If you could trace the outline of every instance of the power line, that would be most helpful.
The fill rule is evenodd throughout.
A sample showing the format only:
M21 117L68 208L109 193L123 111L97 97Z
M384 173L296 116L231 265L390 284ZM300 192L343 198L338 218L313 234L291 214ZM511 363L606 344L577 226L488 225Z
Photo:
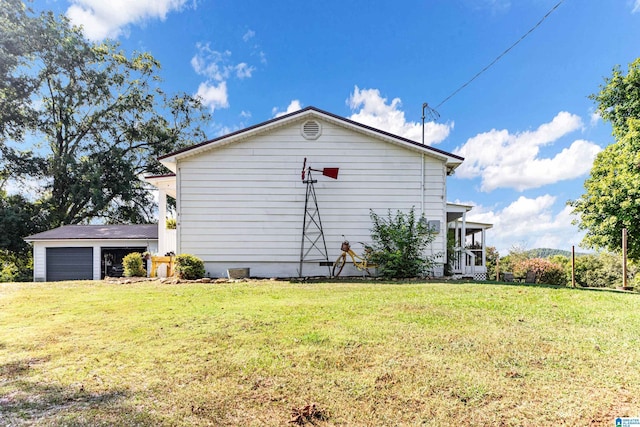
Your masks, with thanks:
M528 31L514 43L503 52L497 57L488 65L448 96L434 108L437 109L463 89L491 67L536 29L565 1L561 0L550 10Z

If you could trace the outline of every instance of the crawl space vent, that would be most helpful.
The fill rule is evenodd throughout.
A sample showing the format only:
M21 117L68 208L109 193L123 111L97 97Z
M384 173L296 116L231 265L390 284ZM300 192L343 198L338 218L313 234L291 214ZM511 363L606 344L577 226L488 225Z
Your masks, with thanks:
M314 120L309 120L303 123L301 131L304 138L310 140L314 140L318 138L321 134L321 127L320 123Z

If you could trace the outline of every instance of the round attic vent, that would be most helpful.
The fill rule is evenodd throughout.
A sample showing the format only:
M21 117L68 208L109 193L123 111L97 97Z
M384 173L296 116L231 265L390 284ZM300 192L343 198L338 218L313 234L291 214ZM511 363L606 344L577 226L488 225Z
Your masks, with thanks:
M310 140L314 140L318 138L321 134L321 127L320 123L314 120L308 120L302 124L301 132L304 138Z

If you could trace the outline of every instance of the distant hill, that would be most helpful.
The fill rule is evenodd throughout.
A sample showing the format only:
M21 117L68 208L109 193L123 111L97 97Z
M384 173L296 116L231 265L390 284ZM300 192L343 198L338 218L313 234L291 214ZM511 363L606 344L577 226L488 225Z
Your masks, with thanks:
M570 258L571 256L571 251L557 249L545 248L535 248L524 252L532 258L550 258L556 255L561 255ZM575 255L578 256L583 256L588 254L582 253L576 252Z

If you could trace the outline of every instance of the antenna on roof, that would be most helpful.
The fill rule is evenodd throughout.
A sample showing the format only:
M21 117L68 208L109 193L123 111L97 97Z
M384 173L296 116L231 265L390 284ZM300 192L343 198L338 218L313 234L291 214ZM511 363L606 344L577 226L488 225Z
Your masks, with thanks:
M422 106L422 145L425 145L424 141L425 123L425 119L427 115L430 120L434 121L439 119L440 115L436 110L430 107L427 103L423 103Z

